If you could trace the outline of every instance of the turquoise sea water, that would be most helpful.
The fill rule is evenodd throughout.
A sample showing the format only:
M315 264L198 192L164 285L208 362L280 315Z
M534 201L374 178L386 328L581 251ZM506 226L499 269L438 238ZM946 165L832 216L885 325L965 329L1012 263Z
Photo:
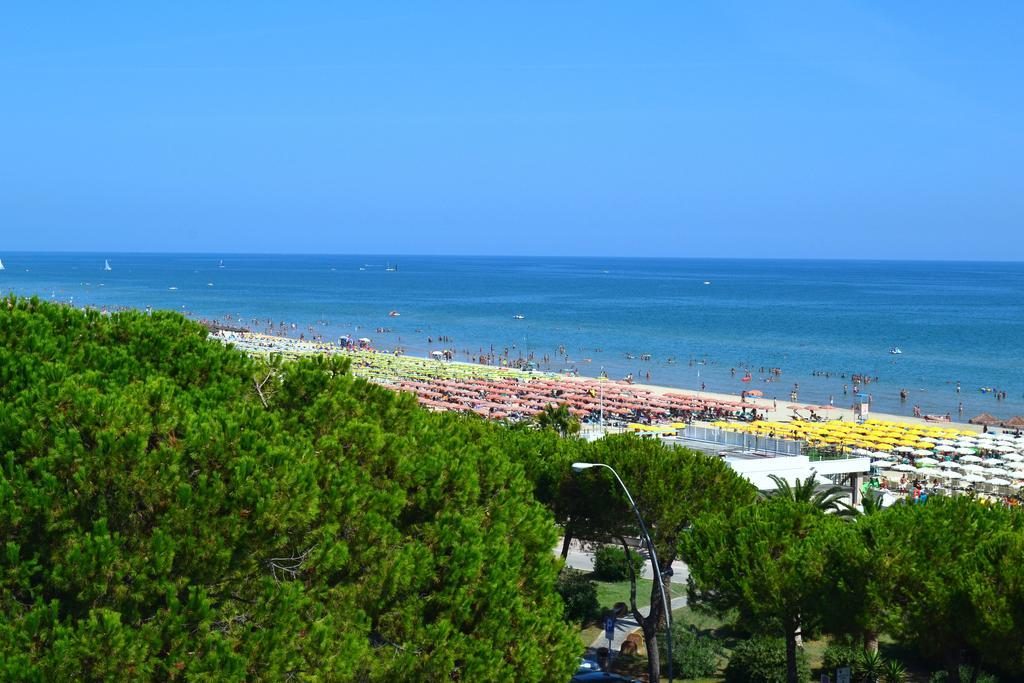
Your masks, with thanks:
M424 355L432 349L453 348L476 356L480 350L552 356L551 369L575 367L584 375L597 375L603 366L612 378L630 374L653 383L734 393L753 388L787 403L794 383L799 383L799 402L850 406L853 396L842 392L854 373L879 378L862 391L872 394L874 410L909 414L916 403L925 413L958 413L958 402L964 402L964 419L985 410L1001 417L1024 413L1024 263L778 261L764 260L359 256L294 255L76 254L1 253L0 291L101 307L151 307L185 311L196 317L238 319L261 331L268 319L297 323L292 335L309 334L308 325L332 340L343 334L372 337L377 348L404 347L409 354ZM779 379L767 383L760 367L782 369ZM1005 401L978 390L984 386L1008 392ZM455 340L449 344L426 343L442 334ZM910 393L905 403L898 398L901 387ZM896 345L904 351L899 356L888 353ZM752 381L739 381L749 367ZM104 258L109 259L112 271L103 271Z

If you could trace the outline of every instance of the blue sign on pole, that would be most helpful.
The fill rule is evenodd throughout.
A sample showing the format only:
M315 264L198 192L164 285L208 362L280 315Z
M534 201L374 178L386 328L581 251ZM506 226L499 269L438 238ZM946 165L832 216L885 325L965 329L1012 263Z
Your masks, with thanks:
M612 616L605 617L604 626L606 638L611 642L614 638L614 634L616 623L616 619Z

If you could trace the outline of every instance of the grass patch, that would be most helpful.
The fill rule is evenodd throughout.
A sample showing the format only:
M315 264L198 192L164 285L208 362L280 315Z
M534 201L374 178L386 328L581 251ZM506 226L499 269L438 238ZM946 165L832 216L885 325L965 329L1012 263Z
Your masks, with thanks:
M596 584L598 602L602 610L610 609L618 602L629 604L630 581L612 582L600 581L593 578L591 573L585 575ZM602 622L598 621L584 625L579 632L579 637L584 646L588 647L604 633ZM637 605L641 608L647 607L650 602L650 594L654 581L640 578L637 582ZM686 592L685 586L680 584L672 584L669 599L685 596Z
M610 608L620 601L629 605L630 585L629 580L618 582L606 582L593 579L593 574L587 574L594 581L597 587L598 602L604 610ZM647 607L650 603L650 595L654 584L652 580L646 579L637 579L637 607ZM672 584L669 599L686 596L685 586L680 584Z
M590 624L581 629L578 634L581 642L585 648L589 648L598 638L603 636L604 632L603 627L597 624Z

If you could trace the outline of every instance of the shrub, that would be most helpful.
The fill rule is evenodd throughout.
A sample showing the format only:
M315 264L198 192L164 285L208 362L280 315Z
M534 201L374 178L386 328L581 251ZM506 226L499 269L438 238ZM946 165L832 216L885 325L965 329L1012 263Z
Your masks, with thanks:
M885 670L885 661L881 655L876 651L863 651L859 654L854 667L854 671L858 679L867 683L877 683L882 676Z
M905 666L897 660L890 660L885 664L882 680L886 683L904 683L907 679L907 672Z
M999 683L999 679L995 676L984 672L980 672L977 679L977 683ZM960 675L961 681L972 681L973 668L963 664L960 668ZM945 670L933 673L930 679L930 683L946 683L948 676Z
M762 636L756 636L748 640L741 642L734 650L725 671L725 683L787 683L785 640ZM806 656L802 649L798 649L797 654L798 680L805 681L810 679L810 670Z
M627 580L630 575L626 554L623 549L613 546L602 546L596 551L594 559L594 577L606 581L620 581ZM630 551L629 557L638 578L642 569L644 560L636 551Z
M859 645L843 642L831 642L824 651L822 659L822 668L831 675L834 675L834 670L841 667L849 667L853 668L858 661L862 649Z
M600 607L598 602L596 585L581 572L567 568L562 571L557 580L556 589L563 601L565 606L563 614L565 621L573 623L585 623L597 617Z
M672 627L673 671L675 678L686 679L711 676L717 673L720 659L723 655L723 648L714 638L700 633L694 626L677 621ZM663 667L667 658L663 640L659 640L662 656Z

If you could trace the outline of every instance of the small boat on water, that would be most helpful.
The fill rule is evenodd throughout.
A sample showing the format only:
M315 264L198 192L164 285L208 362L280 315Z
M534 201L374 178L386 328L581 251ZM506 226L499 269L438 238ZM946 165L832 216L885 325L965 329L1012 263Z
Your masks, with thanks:
M710 285L713 283L710 281L704 281L703 284L706 285Z
M4 270L5 268L3 264L2 260L0 260L0 271Z
M225 268L225 266L223 260L220 260L219 263L218 267L221 268Z
M394 310L390 311L388 315L391 317L399 317L401 314L397 311Z
M171 286L167 289L169 289L169 291L177 291L178 288L175 286Z
M398 268L397 264L393 266L389 263L386 266L385 271L388 272L397 272Z
M110 265L108 260L105 259L104 266L104 271L112 271L112 269Z
M512 319L521 320L525 319L525 316L522 314L515 314Z
M889 351L890 354L895 355L900 355L904 352L898 347L892 347Z

